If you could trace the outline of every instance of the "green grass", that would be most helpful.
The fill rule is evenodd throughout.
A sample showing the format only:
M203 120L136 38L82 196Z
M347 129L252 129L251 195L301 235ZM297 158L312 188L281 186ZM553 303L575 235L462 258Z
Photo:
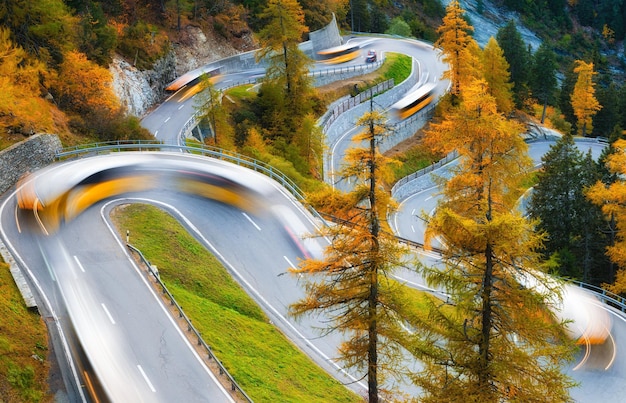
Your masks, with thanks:
M182 228L174 218L152 206L142 205L129 205L114 211L114 220L121 235L125 238L126 230L130 230L130 242L139 248L151 263L157 265L162 279L215 353L245 392L256 402L358 402L363 400L347 389L315 364L276 329L257 305L233 279L219 261Z
M399 84L410 76L412 68L412 58L406 55L397 53L387 53L385 62L382 67L381 82L393 78L395 85Z
M399 164L395 164L391 166L394 176L393 183L408 175L409 175L432 164L439 159L421 144L417 144L417 145L400 154L395 155L393 159L402 162Z
M49 370L49 363L46 359L47 355L47 331L44 323L39 315L26 309L23 299L12 277L7 264L0 262L0 402L47 402L52 401L52 396L48 394L48 386L47 381Z

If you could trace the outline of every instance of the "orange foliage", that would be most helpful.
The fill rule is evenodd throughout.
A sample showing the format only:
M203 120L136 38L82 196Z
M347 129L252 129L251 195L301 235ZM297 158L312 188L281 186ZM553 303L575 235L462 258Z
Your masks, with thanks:
M23 49L13 43L10 39L8 30L0 29L0 94L0 127L5 131L32 134L42 131L54 131L55 126L52 114L53 106L40 97L40 90L39 77L44 69L41 63L32 60Z
M112 76L108 70L88 60L84 54L76 51L69 51L64 54L64 59L59 68L58 76L52 79L51 87L54 91L61 106L79 113L90 113L98 111L107 111L111 113L119 109L119 102L112 90L111 85Z

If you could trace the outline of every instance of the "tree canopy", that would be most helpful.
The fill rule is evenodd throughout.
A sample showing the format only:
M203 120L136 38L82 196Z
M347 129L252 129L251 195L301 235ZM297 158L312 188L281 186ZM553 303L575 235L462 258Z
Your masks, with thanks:
M529 216L538 220L537 228L548 235L541 251L545 258L551 258L557 266L557 271L559 275L597 284L606 279L606 271L607 263L604 254L604 249L608 241L603 231L605 224L599 208L593 205L585 196L586 189L600 179L600 172L590 155L585 156L576 146L571 135L566 135L559 140L542 159L542 168L539 172L537 183L533 189L528 209Z
M530 168L525 145L520 135L521 127L501 116L484 80L476 79L463 93L462 101L456 111L451 111L443 122L435 124L427 131L425 140L431 147L445 152L456 148L461 160L449 179L444 180L443 198L432 216L428 216L427 242L440 238L443 245L443 267L426 267L423 274L430 286L444 289L450 296L447 304L431 305L429 319L415 325L418 340L412 352L425 363L425 370L414 375L415 383L425 391L420 402L462 401L497 402L510 399L522 401L570 401L568 390L573 384L560 370L562 360L571 357L573 350L566 337L564 325L555 318L549 306L559 288L542 275L543 266L536 251L541 245L542 238L514 207L518 194L519 182ZM534 284L542 284L549 292L542 291Z
M578 76L571 97L571 102L574 113L577 119L578 131L583 137L592 133L592 117L602 108L595 96L595 85L593 78L595 74L593 63L587 63L581 60L576 60L574 71Z
M474 29L463 17L465 12L461 7L458 0L452 0L446 8L446 15L444 16L442 24L437 31L440 35L439 39L435 42L435 46L442 50L443 59L449 66L449 70L444 73L444 77L450 79L452 85L451 90L452 94L458 96L461 91L461 71L465 67L464 50L472 40L470 34Z

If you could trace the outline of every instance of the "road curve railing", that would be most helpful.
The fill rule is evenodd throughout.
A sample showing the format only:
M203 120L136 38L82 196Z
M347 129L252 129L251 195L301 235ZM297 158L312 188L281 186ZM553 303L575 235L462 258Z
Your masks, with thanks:
M171 305L174 306L180 318L186 322L187 326L187 331L193 333L197 340L197 345L202 347L206 350L208 360L214 362L218 367L220 376L225 376L230 384L231 391L239 393L246 401L252 403L253 401L237 383L234 379L228 372L219 359L214 355L211 347L205 342L200 333L193 325L191 321L185 313L180 305L176 301L174 297L161 280L158 271L145 257L140 250L129 243L126 243L127 247L138 256L141 261L147 268L149 274L153 277L155 281L161 288L162 292L169 300Z
M145 140L123 141L95 143L64 148L56 153L55 160L61 160L88 157L111 152L134 151L165 151L186 152L226 161L261 173L275 180L291 193L296 200L306 206L312 214L323 222L325 220L306 201L305 195L295 182L282 172L269 164L259 160L237 153L219 148L204 145L192 146L158 143L154 141Z

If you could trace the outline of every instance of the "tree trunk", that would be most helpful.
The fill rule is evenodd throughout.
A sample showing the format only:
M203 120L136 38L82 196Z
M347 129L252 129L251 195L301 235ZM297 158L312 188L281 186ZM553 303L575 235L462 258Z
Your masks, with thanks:
M369 403L378 403L377 363L377 338L378 334L377 323L378 293L378 260L370 260L370 294L368 300L369 321L368 338L368 399ZM370 187L369 191L370 213L370 232L372 239L372 251L371 256L377 256L379 252L379 226L377 210L376 191L376 163L375 159L376 153L375 147L376 143L373 119L370 119L369 125L370 141ZM370 98L370 112L372 112L374 99Z

